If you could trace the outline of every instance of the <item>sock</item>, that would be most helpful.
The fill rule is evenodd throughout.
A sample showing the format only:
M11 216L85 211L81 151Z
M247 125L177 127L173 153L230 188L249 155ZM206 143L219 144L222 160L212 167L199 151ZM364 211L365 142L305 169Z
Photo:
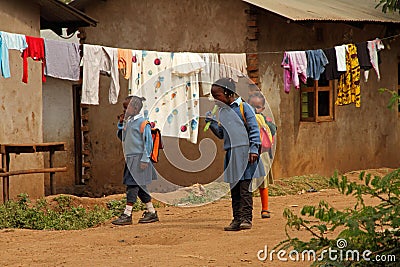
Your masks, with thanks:
M134 206L126 205L126 207L124 211L124 215L125 214L129 216L131 216L133 207Z
M145 204L148 211L152 213L155 213L155 210L151 201L147 203L145 203Z
M267 210L268 212L268 188L259 188L260 192L262 206L262 210Z

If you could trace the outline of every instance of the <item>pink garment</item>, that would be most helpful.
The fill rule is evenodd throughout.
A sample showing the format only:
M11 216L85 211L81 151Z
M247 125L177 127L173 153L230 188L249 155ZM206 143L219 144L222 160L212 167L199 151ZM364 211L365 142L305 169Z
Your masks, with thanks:
M284 91L288 94L290 91L291 86L292 82L296 89L300 89L300 79L304 84L307 80L307 59L305 51L294 51L292 52L285 52L281 65L284 69Z
M383 50L384 48L384 46L381 40L379 39L375 39L375 40L367 42L367 46L369 51L370 59L370 61L377 75L377 79L379 82L380 78L380 73L378 63L378 51ZM366 82L368 79L369 70L368 70L364 72Z

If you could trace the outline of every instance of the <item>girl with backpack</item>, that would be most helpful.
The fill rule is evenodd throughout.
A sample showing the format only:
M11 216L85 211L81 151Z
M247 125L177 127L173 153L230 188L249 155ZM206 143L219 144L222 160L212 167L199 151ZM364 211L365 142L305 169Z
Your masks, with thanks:
M224 164L224 181L230 183L230 188L232 201L233 219L229 226L224 228L225 231L237 231L252 228L252 217L253 203L251 186L251 182L253 178L265 176L265 172L262 164L259 164L259 151L261 142L260 137L260 132L255 118L255 114L252 108L246 103L242 102L242 99L236 95L236 86L234 82L231 78L222 78L213 83L211 92L219 108L219 122L215 121L211 116L211 112L207 113L206 122L210 122L210 128L217 137L224 140L224 148L226 152ZM244 118L242 118L240 107L243 107Z
M141 127L145 119L140 112L143 106L143 102L146 98L135 96L128 96L123 103L124 113L119 116L118 131L117 135L123 143L123 147L126 164L124 169L123 182L126 186L126 196L127 200L126 207L122 215L111 223L115 225L125 225L132 224L132 208L138 197L146 205L147 211L144 212L142 218L139 219L139 223L149 223L158 221L159 219L151 201L151 197L147 190L146 185L157 179L157 175L150 159L153 145L150 126L148 123L141 131Z

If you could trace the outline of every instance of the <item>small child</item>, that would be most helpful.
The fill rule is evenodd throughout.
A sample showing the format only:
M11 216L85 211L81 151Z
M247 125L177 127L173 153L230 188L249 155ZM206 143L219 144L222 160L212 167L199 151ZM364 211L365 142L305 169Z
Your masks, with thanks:
M263 166L259 162L260 132L256 121L254 112L248 104L243 102L241 98L236 95L236 87L234 81L229 78L221 78L212 85L211 92L214 99L219 107L219 117L220 123L216 122L208 111L206 122L211 122L210 128L217 137L224 140L224 148L226 152L224 164L224 181L230 184L232 203L233 219L229 226L224 228L225 231L237 231L245 229L250 229L252 226L252 216L253 204L251 188L251 182L253 177L262 177L266 175ZM242 117L241 112L242 107L243 109L244 118Z
M276 126L270 120L270 119L265 117L262 113L265 109L265 99L261 92L256 92L251 94L247 102L254 108L256 115L256 119L258 123L259 129L265 129L266 135L262 135L262 138L268 138L267 142L272 145L276 131ZM272 162L271 161L273 156L272 153L272 149L271 147L266 151L261 151L260 157L265 167L269 169L268 175L264 177L262 182L259 187L260 194L262 206L261 217L264 218L270 218L270 212L268 208L268 190L269 182L273 180L273 178L271 166Z
M151 197L148 192L146 186L158 177L150 160L150 156L152 149L152 142L151 129L149 123L145 126L143 131L140 130L142 124L145 120L139 112L142 108L145 99L137 96L129 96L123 101L124 113L119 116L118 131L117 135L123 143L124 154L126 163L125 164L123 182L126 186L126 195L127 201L124 213L117 219L111 223L115 225L125 225L132 224L132 208L138 197L145 204L147 209L139 220L139 223L149 223L159 221L158 215L153 206L151 201Z

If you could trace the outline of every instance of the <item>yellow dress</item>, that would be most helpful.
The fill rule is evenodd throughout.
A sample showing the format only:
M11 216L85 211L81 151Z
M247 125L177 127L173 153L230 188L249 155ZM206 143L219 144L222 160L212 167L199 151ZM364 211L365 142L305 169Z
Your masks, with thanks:
M346 73L342 74L340 77L338 85L338 93L336 103L336 105L345 105L355 103L356 107L360 107L361 103L360 102L360 68L358 59L357 54L357 47L353 44L349 44L346 55Z

